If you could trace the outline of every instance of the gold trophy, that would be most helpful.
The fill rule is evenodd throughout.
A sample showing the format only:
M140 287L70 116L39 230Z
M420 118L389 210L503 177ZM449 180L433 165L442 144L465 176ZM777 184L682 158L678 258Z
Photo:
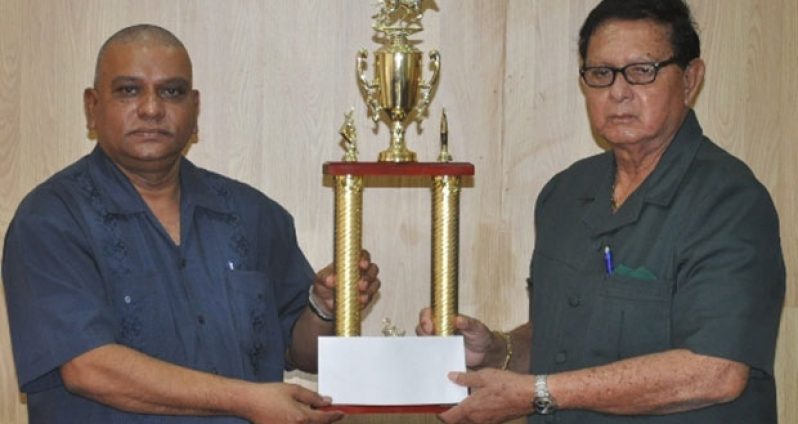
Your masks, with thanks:
M416 160L416 154L407 148L404 139L407 123L411 117L420 123L429 104L432 93L437 86L440 68L440 54L434 49L429 54L429 64L432 69L432 74L428 82L424 82L421 75L423 56L422 52L412 46L408 40L408 36L422 30L421 20L422 16L421 0L380 0L380 11L374 18L373 28L377 31L383 33L389 43L375 52L374 80L370 83L366 76L368 57L368 51L364 49L360 50L357 56L356 66L359 86L365 94L371 119L378 124L383 110L391 128L391 139L389 148L379 154L379 162L412 162Z
M364 49L359 52L357 63L357 74L360 87L365 91L370 117L375 123L379 121L381 111L385 111L392 128L391 146L380 154L378 162L359 162L357 156L357 133L351 108L345 115L344 122L339 130L346 153L340 162L327 162L323 168L324 174L334 178L335 198L335 267L338 278L336 293L336 335L346 337L361 336L361 321L356 284L359 278L358 263L362 242L363 190L367 184L364 178L377 176L430 177L432 200L431 303L436 335L447 336L454 335L453 318L458 312L459 197L462 177L474 175L474 167L471 163L453 162L448 146L448 124L445 109L442 113L440 130L441 144L437 162L417 162L415 153L407 149L404 142L406 123L412 118L420 121L430 102L431 93L437 84L440 66L438 52L430 52L430 63L433 73L429 83L421 80L422 53L408 43L408 35L421 31L421 0L380 0L380 12L374 16L374 29L386 35L390 43L376 52L375 82L366 81L365 72L368 54Z
M421 79L422 53L410 45L407 36L421 30L421 0L381 0L373 28L384 34L389 43L375 53L375 79L370 83L365 76L368 54L364 49L358 54L356 67L358 84L364 92L371 118L376 124L384 116L391 127L391 143L376 162L358 162L357 133L352 110L345 114L339 133L346 153L340 161L324 163L323 173L334 180L335 208L334 258L336 278L335 336L319 338L319 390L337 400L337 407L356 405L349 413L409 412L438 413L446 409L440 406L460 402L467 394L467 389L453 384L444 376L455 367L465 371L465 354L460 337L432 337L420 339L413 337L361 337L361 320L357 286L360 275L358 264L362 244L364 203L363 192L372 177L427 178L432 192L431 304L436 336L455 336L453 321L458 312L459 201L462 177L475 175L473 163L453 162L450 154L446 113L442 112L440 129L441 149L436 161L416 162L416 155L405 147L404 132L411 119L422 120L438 81L440 61L437 51L430 52L429 66L433 72L428 83ZM382 332L383 336L400 336L405 333L386 318ZM382 373L394 363L402 363L397 368L403 370L402 378L386 377ZM378 389L350 390L361 385ZM430 369L423 370L418 364L431 364ZM403 352L401 359L391 355L399 351ZM428 390L421 390L412 384L420 384ZM437 364L429 358L443 359ZM380 376L378 381L371 380L371 376Z

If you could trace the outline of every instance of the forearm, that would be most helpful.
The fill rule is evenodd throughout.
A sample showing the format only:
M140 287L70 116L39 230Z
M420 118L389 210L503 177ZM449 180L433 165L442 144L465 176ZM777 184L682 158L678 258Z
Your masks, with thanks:
M246 401L254 384L222 377L185 368L156 359L121 345L106 345L85 353L63 365L60 370L62 378L68 390L74 393L127 412L150 414L189 415L227 415L244 416Z
M510 336L512 337L513 353L508 368L508 370L520 373L528 373L530 366L531 350L532 328L531 322L528 322L520 326L510 332Z
M695 409L733 400L744 390L748 376L748 367L743 364L723 359L695 354L687 350L673 350L665 352L627 359L603 366L549 375L549 388L561 409L582 409L621 415L644 414L665 414Z
M334 323L322 320L307 308L300 316L297 321L292 332L292 339L291 346L287 354L289 362L294 366L302 370L309 372L315 372L317 368L318 336L334 335Z

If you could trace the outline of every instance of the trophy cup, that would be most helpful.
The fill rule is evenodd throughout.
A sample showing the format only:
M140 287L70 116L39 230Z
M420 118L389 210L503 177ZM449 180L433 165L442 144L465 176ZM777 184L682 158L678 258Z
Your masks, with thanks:
M335 204L334 263L336 275L335 337L319 338L319 391L333 396L338 405L379 405L377 412L384 411L385 405L432 404L436 405L457 403L468 394L459 386L453 387L446 377L446 371L465 370L463 343L461 337L380 337L376 340L361 336L361 323L357 284L360 277L358 265L362 243L363 190L367 185L364 178L390 176L396 177L427 178L432 191L431 302L436 336L453 336L455 332L453 319L457 313L459 229L459 197L462 177L475 175L473 163L452 162L448 141L448 125L445 109L442 113L440 132L440 154L435 162L417 162L415 153L406 148L404 137L406 127L411 120L422 121L439 78L440 56L435 50L429 54L429 65L433 71L428 83L421 79L422 53L409 44L408 35L421 31L421 0L382 0L372 28L384 34L388 44L375 52L374 82L366 79L368 52L362 49L357 55L356 80L365 97L370 117L377 125L384 115L391 128L391 141L388 149L380 153L377 162L358 162L357 135L352 110L348 112L339 132L346 152L341 161L324 163L323 173L334 178ZM362 389L372 387L370 378L389 369L397 369L407 373L433 361L444 358L441 363L412 376L413 383L384 383L376 390ZM384 335L398 336L404 334L385 319ZM417 353L417 357L395 358L391 355L397 351ZM353 393L340 389L341 385L361 388ZM415 412L441 412L434 408ZM409 364L397 364L392 361L414 361ZM430 377L435 381L417 385ZM393 390L406 390L398 396Z
M377 31L383 33L389 43L375 52L374 81L368 82L366 75L368 51L362 48L357 55L356 67L359 86L366 96L370 117L377 125L383 110L391 128L391 139L389 148L379 154L379 161L390 162L407 162L416 160L416 154L407 148L404 139L407 123L412 116L419 123L423 120L424 114L430 102L432 92L437 86L440 68L440 55L435 49L429 53L430 65L433 71L428 83L423 81L421 74L423 54L409 43L407 36L423 30L421 24L422 12L420 0L382 0L379 13L374 16L375 21L372 27Z

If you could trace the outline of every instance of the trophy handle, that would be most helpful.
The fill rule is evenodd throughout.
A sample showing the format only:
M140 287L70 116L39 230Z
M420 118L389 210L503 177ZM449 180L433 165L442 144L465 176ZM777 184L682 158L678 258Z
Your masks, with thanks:
M379 82L369 83L365 74L367 68L368 58L368 51L365 49L360 49L358 53L356 59L357 80L360 87L366 95L367 104L369 109L369 117L376 123L379 119L379 112L383 109L375 97L375 93Z
M431 100L431 94L436 88L438 83L440 71L440 53L436 50L429 51L430 64L433 73L428 83L421 82L419 85L419 91L422 98L416 108L415 120L420 124L423 118L423 116Z

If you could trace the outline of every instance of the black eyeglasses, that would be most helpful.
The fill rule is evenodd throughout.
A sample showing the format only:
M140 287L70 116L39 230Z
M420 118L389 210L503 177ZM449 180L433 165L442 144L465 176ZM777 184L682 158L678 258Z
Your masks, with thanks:
M621 73L629 84L636 85L646 85L654 82L660 70L666 66L677 63L677 59L673 57L670 59L658 62L634 63L618 68L605 66L582 67L580 70L580 75L589 87L598 88L608 87L614 84L617 74Z

